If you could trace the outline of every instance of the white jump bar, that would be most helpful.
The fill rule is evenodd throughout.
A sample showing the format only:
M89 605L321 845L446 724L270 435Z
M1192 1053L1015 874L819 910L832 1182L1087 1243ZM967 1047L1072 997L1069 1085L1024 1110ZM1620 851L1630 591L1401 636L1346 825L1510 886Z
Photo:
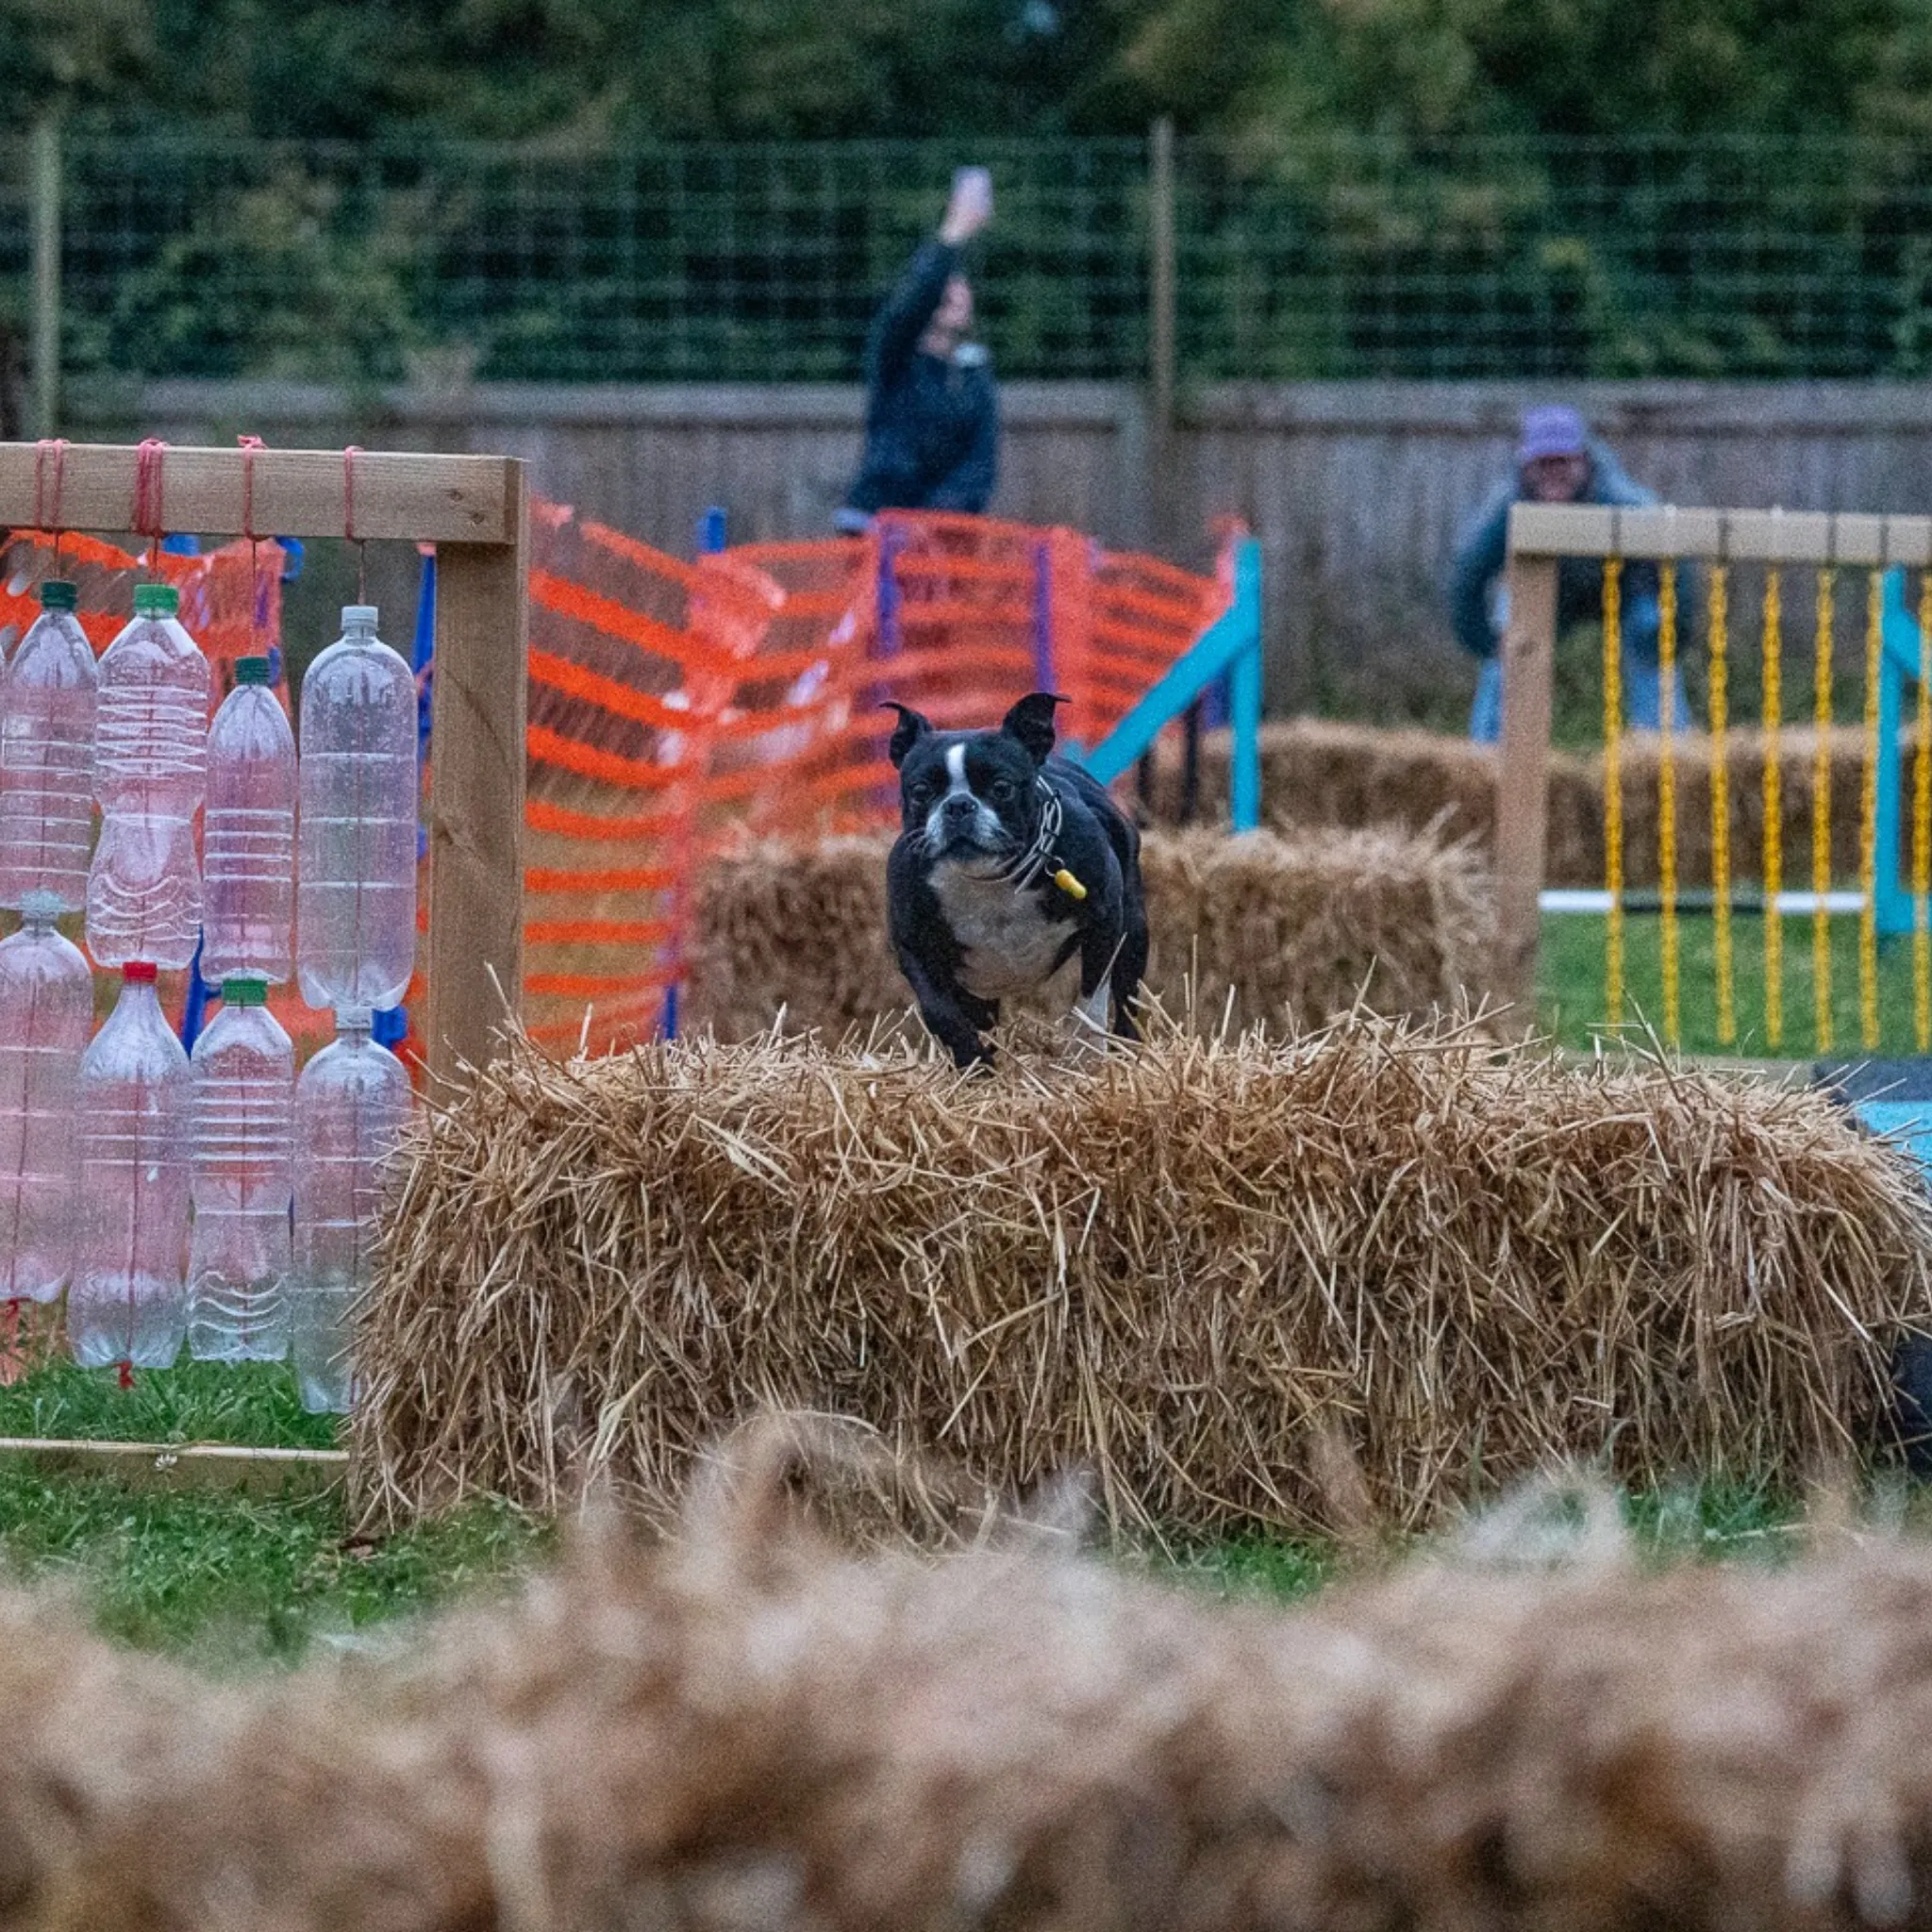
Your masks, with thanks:
M1784 891L1775 895L1776 908L1781 914L1807 916L1822 909L1828 914L1857 914L1865 909L1865 895L1857 891L1829 891L1822 895L1809 891ZM1541 913L1606 916L1613 908L1613 895L1605 889L1544 889L1538 896ZM1740 900L1739 910L1757 911L1763 903L1761 897ZM1640 895L1647 901L1657 897L1655 888L1645 888Z

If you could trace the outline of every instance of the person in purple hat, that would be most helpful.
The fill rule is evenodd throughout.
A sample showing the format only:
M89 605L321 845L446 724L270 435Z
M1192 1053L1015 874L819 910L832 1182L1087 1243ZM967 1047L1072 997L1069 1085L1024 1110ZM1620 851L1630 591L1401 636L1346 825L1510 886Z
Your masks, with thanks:
M1518 501L1644 507L1658 503L1655 494L1633 482L1607 448L1591 437L1580 413L1565 405L1532 408L1523 415L1515 472L1499 485L1457 541L1450 585L1450 612L1457 641L1481 662L1470 732L1476 741L1494 742L1500 736L1503 696L1500 642L1507 616L1504 584L1508 510ZM1633 729L1658 729L1664 702L1657 647L1660 615L1657 566L1649 560L1631 559L1624 565L1622 603L1622 660L1626 721ZM1579 622L1602 622L1602 568L1596 558L1563 559L1558 568L1557 624L1559 632ZM1687 728L1691 721L1679 673L1674 673L1671 699L1675 727ZM1684 635L1689 635L1689 576L1683 578Z

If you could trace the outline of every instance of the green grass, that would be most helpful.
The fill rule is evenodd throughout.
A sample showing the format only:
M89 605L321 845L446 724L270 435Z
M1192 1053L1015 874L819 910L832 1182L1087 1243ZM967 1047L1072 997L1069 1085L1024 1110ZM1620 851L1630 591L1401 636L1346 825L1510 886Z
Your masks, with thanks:
M1740 1561L1778 1564L1802 1547L1803 1510L1794 1501L1740 1485L1687 1484L1624 1495L1620 1512L1641 1562L1655 1570L1684 1562ZM1306 1601L1333 1580L1344 1566L1337 1548L1316 1541L1288 1541L1256 1538L1236 1540L1182 1552L1157 1568L1226 1601L1257 1600L1279 1604ZM1550 1511L1560 1525L1581 1526L1581 1510L1558 1495ZM1430 1541L1422 1539L1391 1546L1391 1554L1427 1553Z
M147 1489L110 1475L46 1475L20 1464L0 1463L0 1569L14 1578L64 1585L101 1632L129 1645L181 1654L218 1673L297 1661L315 1644L352 1641L382 1623L510 1581L540 1558L554 1541L551 1528L502 1505L481 1504L375 1543L352 1539L341 1494ZM304 1413L287 1367L197 1364L137 1374L132 1390L121 1390L113 1371L86 1371L63 1361L0 1391L0 1435L103 1441L202 1441L316 1448L334 1446L338 1422Z
M1733 972L1738 1041L1728 1047L1718 1041L1714 920L1702 914L1679 917L1681 1046L1689 1053L1767 1058L1809 1058L1817 1048L1810 918L1784 918L1782 1043L1771 1042L1765 1025L1764 920L1756 915L1734 918ZM1606 1012L1605 918L1550 915L1542 919L1538 1003L1542 1025L1565 1046L1588 1047L1601 1030ZM1625 917L1625 1023L1641 1037L1643 1024L1665 1036L1660 916L1647 914ZM1857 920L1837 916L1830 920L1832 1054L1856 1059L1864 1050L1860 1030ZM1880 941L1878 959L1880 1053L1916 1053L1910 939Z
M350 1540L341 1495L243 1495L223 1491L143 1491L109 1476L43 1476L17 1466L0 1466L0 1564L14 1580L65 1585L96 1629L122 1644L178 1654L216 1674L298 1661L316 1645L355 1641L384 1622L511 1582L550 1549L551 1529L501 1505L480 1504L373 1544Z
M0 1574L66 1590L97 1630L121 1644L177 1656L218 1676L296 1663L319 1648L361 1642L398 1620L509 1586L555 1552L556 1528L500 1503L481 1503L376 1542L353 1538L341 1494L149 1490L110 1475L49 1475L0 1461ZM286 1369L196 1366L138 1374L133 1391L119 1391L113 1374L56 1364L0 1394L0 1433L159 1441L213 1441L322 1447L332 1440L334 1424L301 1413ZM1799 1547L1797 1504L1745 1488L1690 1484L1626 1496L1623 1515L1645 1561L1782 1561ZM1290 1603L1309 1599L1347 1567L1341 1551L1321 1542L1256 1537L1127 1560L1224 1600ZM1886 1508L1909 1527L1926 1528L1932 1499Z
M307 1414L300 1406L292 1373L286 1365L189 1363L166 1371L136 1371L132 1389L120 1389L114 1370L86 1370L62 1360L41 1369L19 1383L0 1389L0 1436L170 1443L199 1441L296 1448L329 1448L337 1445L338 1419Z

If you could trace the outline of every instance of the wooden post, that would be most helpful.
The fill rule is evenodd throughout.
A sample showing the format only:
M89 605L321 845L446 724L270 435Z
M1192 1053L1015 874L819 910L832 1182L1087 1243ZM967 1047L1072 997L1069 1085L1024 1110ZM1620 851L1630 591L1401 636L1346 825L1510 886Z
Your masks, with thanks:
M1177 357L1174 133L1173 119L1163 115L1153 124L1150 137L1148 375L1149 415L1146 457L1149 479L1148 499L1156 546L1170 551L1174 540L1172 476Z
M40 119L33 128L31 155L31 276L33 289L30 334L32 434L42 439L56 435L59 412L61 289L61 167L58 120L51 111Z
M441 543L438 549L431 749L427 1053L430 1074L448 1080L463 1066L481 1067L493 1058L508 1014L521 1009L527 648L528 485L521 463L512 467L508 543Z
M1503 719L1496 800L1496 929L1492 976L1497 996L1512 1007L1517 1029L1527 1033L1536 1023L1535 997L1540 931L1540 897L1544 880L1553 661L1557 615L1557 560L1553 557L1512 554L1508 569L1509 618L1503 647Z

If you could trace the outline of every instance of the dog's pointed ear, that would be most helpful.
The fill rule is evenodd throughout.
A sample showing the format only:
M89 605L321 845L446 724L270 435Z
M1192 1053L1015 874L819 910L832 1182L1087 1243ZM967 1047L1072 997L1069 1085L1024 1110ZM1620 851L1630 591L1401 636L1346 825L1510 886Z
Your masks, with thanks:
M1037 763L1043 763L1052 751L1055 743L1055 711L1057 707L1069 701L1066 697L1047 692L1033 692L1016 703L1004 718L1002 729L1005 734L1018 741Z
M929 721L918 711L893 701L886 701L880 708L891 708L899 714L899 722L889 743L889 758L894 769L902 768L905 759L918 741L932 730Z

